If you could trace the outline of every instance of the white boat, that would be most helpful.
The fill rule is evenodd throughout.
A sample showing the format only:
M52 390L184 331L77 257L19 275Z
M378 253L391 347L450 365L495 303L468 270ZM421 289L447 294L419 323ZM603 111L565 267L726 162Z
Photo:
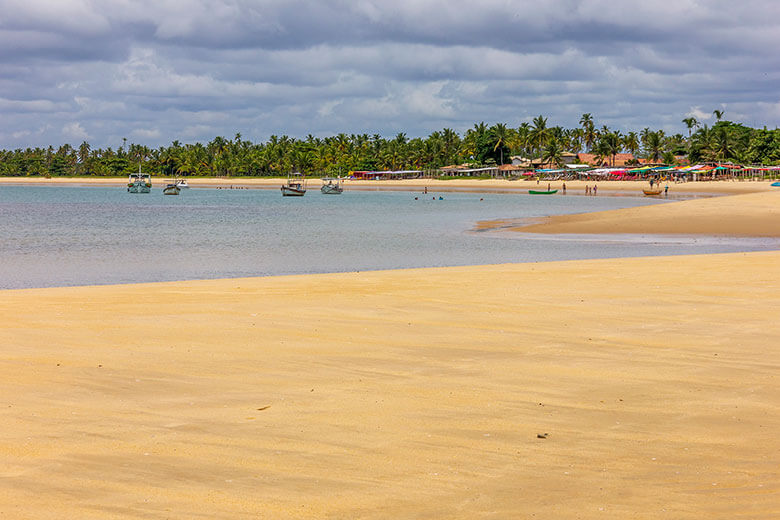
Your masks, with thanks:
M322 182L321 193L326 194L340 194L343 192L343 188L341 178L322 178Z
M304 196L306 191L305 182L305 176L301 173L291 173L288 177L286 184L281 187L281 192L283 196Z
M186 180L187 179L181 179L176 181L176 186L181 189L189 189L190 187Z
M138 174L134 173L129 175L127 186L127 191L130 193L150 193L152 184L150 174L142 173L140 163Z

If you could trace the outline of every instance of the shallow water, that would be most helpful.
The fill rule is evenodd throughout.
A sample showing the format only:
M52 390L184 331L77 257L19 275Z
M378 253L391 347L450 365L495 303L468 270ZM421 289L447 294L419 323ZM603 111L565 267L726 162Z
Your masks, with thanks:
M633 197L535 196L515 194L454 192L444 193L346 191L342 196L322 195L315 186L303 198L281 197L279 190L248 190L188 189L179 196L163 196L158 186L149 194L130 194L118 187L0 186L0 289L160 281L441 266L757 250L777 248L778 241L675 238L546 236L473 231L476 221L509 218L529 218L661 203L655 200Z

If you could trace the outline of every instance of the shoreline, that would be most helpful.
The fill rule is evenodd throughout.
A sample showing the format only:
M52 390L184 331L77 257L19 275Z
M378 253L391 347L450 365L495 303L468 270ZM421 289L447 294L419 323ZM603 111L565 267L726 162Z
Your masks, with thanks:
M381 190L386 189L415 191L426 187L434 191L452 191L469 190L479 192L525 193L529 190L546 188L548 181L541 181L538 185L535 180L473 179L464 178L449 180L421 179L389 180L344 180L345 190ZM769 185L774 181L703 181L680 183L669 183L669 194L673 197L679 194L690 195L716 195L748 193L776 190ZM126 178L65 177L48 179L33 177L0 177L0 185L91 186L125 186ZM567 188L567 195L585 195L585 185L592 186L597 185L600 194L617 193L625 195L643 196L642 189L649 186L646 181L611 181L565 181ZM254 189L277 189L285 182L284 178L187 178L188 183L194 188L224 188L229 186ZM171 182L173 178L160 176L152 178L154 186L159 187ZM309 189L319 188L319 178L308 178ZM563 181L549 181L551 188L561 190ZM554 196L564 196L560 191Z
M780 238L780 191L697 199L597 212L548 216L526 223L518 223L510 218L478 222L474 229L478 231L495 230L538 234L607 235L624 234L647 235L701 235L717 237L739 237Z
M780 326L767 310L780 307L779 251L755 253L596 260L142 284L4 291L0 306L0 390L4 426L0 446L3 481L0 509L10 516L45 519L65 510L81 518L172 516L341 518L525 516L595 519L639 516L649 519L732 519L735 509L759 519L775 512L780 483L775 462L780 424L780 350L768 348L780 338Z

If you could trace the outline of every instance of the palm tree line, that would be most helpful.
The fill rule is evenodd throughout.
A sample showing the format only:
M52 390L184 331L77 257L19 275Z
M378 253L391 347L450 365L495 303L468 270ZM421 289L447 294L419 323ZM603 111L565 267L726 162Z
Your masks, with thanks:
M468 164L474 167L507 164L513 156L539 160L548 165L559 166L564 163L564 154L592 153L597 163L614 165L618 154L627 153L654 163L674 164L686 157L691 163L703 161L716 162L732 161L744 164L780 164L780 131L751 128L722 119L724 111L714 110L716 123L710 127L691 117L682 118L688 134L667 135L663 130L644 129L622 133L605 125L598 127L591 113L582 114L577 127L548 126L548 118L540 115L513 128L501 122L490 126L480 121L462 135L447 127L424 138L410 138L403 132L389 139L376 134L343 134L322 138L309 135L304 138L272 135L265 143L253 143L237 133L231 140L219 136L207 143L182 144L178 139L166 147L153 148L125 141L119 148L93 148L85 140L77 149L66 143L58 147L0 150L0 176L115 176L137 171L139 165L146 171L165 175L200 176L276 176L298 171L308 174L336 175L358 170L434 170L450 165Z

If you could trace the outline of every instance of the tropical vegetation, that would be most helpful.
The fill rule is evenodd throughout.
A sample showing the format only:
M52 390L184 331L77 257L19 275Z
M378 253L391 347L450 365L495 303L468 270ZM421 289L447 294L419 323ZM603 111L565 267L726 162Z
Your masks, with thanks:
M480 121L462 135L448 127L424 137L409 138L404 132L388 139L377 134L343 134L322 138L309 135L304 138L272 135L267 142L254 143L237 134L231 139L218 136L206 144L198 143L184 144L177 140L166 146L153 148L124 141L118 148L93 148L86 140L76 148L66 143L58 147L0 150L0 176L115 176L137 171L139 164L146 171L167 175L198 176L278 176L293 171L315 174L335 175L360 170L430 170L457 164L468 164L475 167L507 164L515 156L538 159L549 165L562 165L566 153L591 152L600 164L614 164L617 154L628 153L655 163L674 164L683 158L691 162L734 162L742 164L771 165L780 163L780 130L756 129L723 119L724 111L714 110L715 123L710 127L689 116L680 120L688 132L668 135L662 130L644 129L623 134L606 126L598 127L590 113L583 114L577 127L550 126L546 117L540 116L515 128L500 123L490 126Z

